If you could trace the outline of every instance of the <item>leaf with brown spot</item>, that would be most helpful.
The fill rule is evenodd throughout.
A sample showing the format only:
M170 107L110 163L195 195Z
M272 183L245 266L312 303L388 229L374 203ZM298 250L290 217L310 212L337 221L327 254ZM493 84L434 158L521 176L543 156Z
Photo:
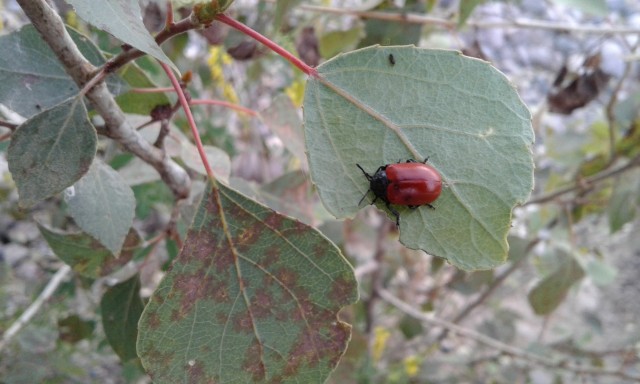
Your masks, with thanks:
M147 372L159 383L174 383L197 378L197 382L229 383L234 382L323 382L338 363L350 339L350 325L337 320L337 311L357 300L357 284L351 267L334 245L315 229L281 215L220 184L210 189L203 199L185 240L185 245L149 302L139 322L138 353Z
M86 277L93 278L97 278L108 275L126 264L132 259L135 252L141 244L141 239L138 233L133 229L130 230L125 240L120 256L117 258L97 240L85 233L66 233L50 229L39 223L39 230L53 251L59 258L72 267L75 272Z

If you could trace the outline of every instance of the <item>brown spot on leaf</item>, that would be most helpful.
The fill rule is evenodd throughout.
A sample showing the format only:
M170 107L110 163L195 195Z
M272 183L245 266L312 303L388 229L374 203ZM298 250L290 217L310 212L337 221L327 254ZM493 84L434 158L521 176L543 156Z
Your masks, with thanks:
M190 262L193 260L197 260L201 262L203 269L207 269L214 263L219 262L220 255L224 255L228 248L225 243L221 245L219 240L212 232L206 231L190 230L185 241L185 245L181 253L184 262Z
M231 322L233 326L234 331L241 333L253 333L253 321L248 311L242 311L244 312L239 312L233 315Z
M229 289L227 285L223 282L215 282L212 287L213 289L213 299L218 303L228 303L230 302L229 293Z
M161 325L160 318L160 317L157 312L153 312L149 314L147 324L150 329L155 330Z
M263 233L255 227L248 227L250 228L245 228L237 235L236 242L235 246L237 247L238 251L244 253L251 249L257 243Z
M221 249L217 254L213 255L213 261L216 268L216 272L220 273L228 270L234 266L235 256L230 248L226 248Z
M201 361L192 361L187 363L184 367L187 373L189 380L186 382L193 383L199 383L203 382L205 374L204 366Z
M174 358L174 352L168 352L164 353L156 348L153 347L148 350L146 357L150 365L162 366L166 366L170 364Z
M253 344L248 348L245 358L242 365L243 369L251 374L254 381L261 381L265 379L266 372L265 367L263 360L263 353L261 344L258 340L254 340Z
M318 244L314 245L312 254L316 259L320 259L324 258L327 253L327 247L325 244L321 243L316 243Z
M329 364L333 367L337 365L343 352L350 335L350 328L347 324L340 322L334 320L333 324L329 325L330 329L310 326L303 331L290 351L286 366L283 373L287 376L294 376L303 365L314 367L321 361L328 358Z
M280 246L271 246L265 251L263 259L260 264L263 268L267 269L279 261L282 250Z
M282 226L285 217L275 212L271 212L267 217L265 217L263 221L266 226L270 228L280 229Z
M349 280L342 276L333 281L329 297L331 300L339 305L346 304L350 302L351 294L354 291L355 287L354 288L355 283L353 280Z
M291 288L298 285L298 273L291 269L285 268L281 268L274 272L275 278L283 285L289 288Z
M184 313L176 309L173 309L171 313L170 319L172 322L176 322L182 320L183 316L184 318Z
M180 294L180 311L183 316L190 311L192 307L198 301L213 296L215 292L215 284L211 278L206 275L203 271L199 271L192 274L184 274L176 276L173 286L172 292L176 292Z
M264 319L270 317L272 314L272 308L274 305L273 301L270 295L263 290L257 292L253 299L251 303L251 310L253 314L256 319Z

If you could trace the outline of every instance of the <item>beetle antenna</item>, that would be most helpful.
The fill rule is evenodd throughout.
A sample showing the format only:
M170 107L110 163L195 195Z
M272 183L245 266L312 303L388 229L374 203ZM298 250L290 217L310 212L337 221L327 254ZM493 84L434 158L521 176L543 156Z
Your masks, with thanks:
M360 165L356 163L357 167L362 171L366 178L370 181L371 179L371 175L368 174Z

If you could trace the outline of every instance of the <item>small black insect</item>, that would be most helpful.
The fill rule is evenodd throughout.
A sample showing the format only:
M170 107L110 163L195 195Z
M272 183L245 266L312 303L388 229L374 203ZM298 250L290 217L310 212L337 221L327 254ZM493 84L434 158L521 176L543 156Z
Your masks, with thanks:
M389 62L392 66L395 65L395 59L393 55L394 54L389 54L388 57Z

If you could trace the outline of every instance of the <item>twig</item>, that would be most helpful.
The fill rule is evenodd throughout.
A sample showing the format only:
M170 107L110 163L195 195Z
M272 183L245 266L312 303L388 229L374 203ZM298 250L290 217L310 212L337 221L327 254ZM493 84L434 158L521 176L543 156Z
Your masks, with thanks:
M196 28L200 26L195 19L191 16L170 25L156 35L155 40L158 45L159 45L175 36ZM128 63L136 59L145 55L146 53L135 48L131 48L126 50L109 60L105 65L105 72L109 73L114 71Z
M17 124L11 123L6 121L0 120L0 126L7 128L12 131L16 129L18 126Z
M472 27L488 29L489 28L510 28L551 30L552 31L597 34L640 34L640 28L634 27L611 27L605 28L593 25L571 25L567 23L560 23L520 18L511 20L488 22L469 20L464 24ZM301 4L298 8L304 10L313 12L354 16L366 19L373 19L389 21L395 21L400 23L421 24L425 24L439 26L448 29L455 29L457 26L457 21L428 16L412 13L395 13L371 11L364 11L349 9Z
M379 267L372 271L370 278L370 296L365 300L362 301L365 308L365 326L364 331L368 336L371 341L373 337L372 332L374 328L375 310L376 304L379 300L378 290L382 287L384 274L383 273L383 261L385 253L385 249L386 239L389 232L390 226L389 222L385 220L378 230L378 234L376 244L376 250L374 256L374 263ZM369 342L370 346L374 343Z
M175 75L169 66L162 62L158 61L170 80L178 96L179 102L183 109L187 118L187 120L195 140L198 151L208 176L211 180L215 180L214 174L206 156L199 133L189 106L189 103L179 82Z
M104 82L100 82L87 91L86 96L105 122L105 129L104 134L116 141L127 150L152 166L158 171L162 179L172 191L175 197L179 199L188 197L190 188L190 180L185 170L167 156L165 152L153 146L134 130L128 121ZM92 65L82 54L69 35L60 17L48 4L45 0L16 0L22 9L48 45L56 55L69 75L81 89L97 74L103 72Z
M637 156L623 166L603 171L588 178L584 178L580 183L556 190L550 193L535 197L523 204L524 205L540 204L548 202L568 193L578 190L584 187L583 184L589 185L604 180L608 178L613 177L630 170L640 165L640 156Z
M617 158L616 143L617 139L616 134L617 123L614 109L615 109L618 99L618 95L631 72L633 66L632 66L631 62L625 62L625 68L623 73L616 84L611 94L609 101L606 106L606 112L609 128L609 145L610 149L609 164L613 164ZM636 42L635 46L630 51L635 52L640 42Z
M539 238L532 241L527 245L525 253L519 260L511 264L511 266L494 280L490 286L484 291L473 301L464 308L455 316L451 322L455 324L458 324L464 320L473 310L481 305L494 293L497 288L503 284L510 275L520 268L520 267L527 258L526 256L531 249L541 240ZM448 330L445 328L437 338L437 342L441 342L448 334Z
M385 289L379 289L378 292L381 298L404 313L426 324L438 326L445 328L452 332L490 347L510 356L524 360L530 363L550 368L569 371L576 374L606 376L612 376L636 382L640 382L640 377L631 375L619 370L600 368L591 368L568 364L565 359L561 359L557 360L537 355L516 347L509 345L470 329L462 327L445 320L426 315L409 304L399 299Z
M220 15L216 16L216 20L228 25L233 28L251 37L261 43L281 56L306 74L312 77L318 77L317 69L311 67L271 40L245 25L221 13Z
M220 100L202 99L196 99L189 102L190 105L215 105L222 106L241 112L245 113L252 116L256 116L259 114L255 111L241 106L236 104Z
M130 89L130 92L135 93L157 93L174 92L174 88L172 87L158 87L156 88L136 88Z
M10 326L2 336L0 343L0 350L1 352L20 331L24 326L28 324L41 308L46 301L50 298L71 270L70 266L65 264L56 272L40 294L12 325Z

